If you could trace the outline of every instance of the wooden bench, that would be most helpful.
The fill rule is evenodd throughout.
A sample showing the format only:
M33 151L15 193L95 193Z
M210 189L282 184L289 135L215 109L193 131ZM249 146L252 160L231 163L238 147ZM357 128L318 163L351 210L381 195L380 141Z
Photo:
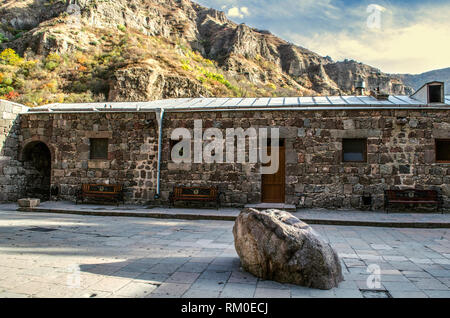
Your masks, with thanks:
M79 201L83 203L86 198L96 199L104 201L113 202L118 205L120 201L124 204L123 188L122 185L113 184L107 185L109 184L83 184L81 188L77 194L76 205Z
M443 204L442 198L439 192L435 190L422 190L411 189L407 190L385 190L385 211L388 212L389 206L393 204L407 204L414 205L429 204L433 204L437 206L437 211L442 210Z
M189 201L210 202L215 202L217 210L220 206L220 193L216 187L189 187L175 186L173 190L170 194L169 199L171 206L174 206L176 201Z

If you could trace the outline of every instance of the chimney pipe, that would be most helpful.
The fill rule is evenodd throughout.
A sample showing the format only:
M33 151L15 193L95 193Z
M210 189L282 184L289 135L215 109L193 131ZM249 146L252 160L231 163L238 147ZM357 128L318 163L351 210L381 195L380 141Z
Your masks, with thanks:
M361 96L365 95L365 90L366 86L364 80L361 78L360 78L356 81L355 86L355 92L357 96Z

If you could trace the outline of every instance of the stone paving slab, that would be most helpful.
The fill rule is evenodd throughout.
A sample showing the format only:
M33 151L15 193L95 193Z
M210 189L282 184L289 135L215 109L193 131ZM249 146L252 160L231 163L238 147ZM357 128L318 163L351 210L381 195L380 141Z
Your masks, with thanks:
M298 218L310 224L328 225L364 226L381 227L414 228L450 228L450 214L432 213L390 213L367 211L334 210L316 209L301 209L296 212L291 212ZM209 209L169 208L158 207L154 208L149 208L134 205L116 206L86 204L78 205L71 202L60 201L56 202L43 202L37 209L18 208L22 211L30 211L37 212L105 216L138 217L169 219L202 220L215 220L234 221L240 212L240 209L230 208L223 208L219 210ZM18 209L17 205L13 204L0 204L0 210L13 211ZM386 249L385 246L374 243L380 249ZM186 244L183 242L178 242L175 244Z
M126 298L138 298L230 298L234 297L289 298L360 298L365 297L386 298L450 298L450 229L424 229L313 225L314 229L335 248L341 258L345 280L338 288L325 291L278 283L259 279L241 270L239 259L235 251L232 233L233 222L207 220L178 220L126 217L110 217L41 213L26 213L0 209L0 297ZM379 268L379 286L374 285L369 266Z

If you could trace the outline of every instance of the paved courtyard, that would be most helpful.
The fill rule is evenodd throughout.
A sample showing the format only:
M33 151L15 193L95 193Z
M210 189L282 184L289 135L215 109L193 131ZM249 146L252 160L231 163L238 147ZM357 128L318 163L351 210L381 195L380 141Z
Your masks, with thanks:
M403 229L317 225L313 226L338 252L342 259L345 279L339 288L327 291L309 289L297 286L260 280L242 271L239 266L239 259L234 249L232 232L233 222L223 221L200 221L164 220L140 218L88 216L0 211L0 297L208 297L270 298L283 297L350 297L354 298L369 297L450 297L450 231L446 229ZM376 264L381 270L380 274L381 284L375 289L369 288L367 281L371 273L367 273L368 266Z

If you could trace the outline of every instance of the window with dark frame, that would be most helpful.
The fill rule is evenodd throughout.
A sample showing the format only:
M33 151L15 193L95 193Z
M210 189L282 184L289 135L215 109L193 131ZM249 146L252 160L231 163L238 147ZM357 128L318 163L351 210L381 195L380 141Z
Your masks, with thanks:
M436 162L445 163L450 163L450 139L436 139L435 144L436 142Z
M429 103L443 103L442 96L442 85L430 85L429 88Z
M90 141L90 159L108 159L108 148L109 140L105 138L91 138Z
M342 162L367 162L367 139L342 139Z

